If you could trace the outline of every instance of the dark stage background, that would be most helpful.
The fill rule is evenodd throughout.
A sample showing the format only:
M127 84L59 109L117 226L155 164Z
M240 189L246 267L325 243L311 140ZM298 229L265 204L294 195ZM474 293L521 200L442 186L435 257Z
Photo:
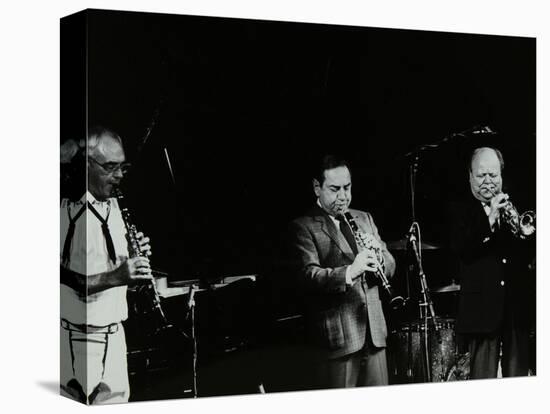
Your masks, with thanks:
M535 209L535 39L524 38L201 17L91 11L88 19L88 121L114 128L123 138L134 168L125 181L136 222L152 238L154 267L169 272L171 280L263 273L277 267L277 246L289 221L305 212L315 202L308 166L324 152L344 153L353 165L353 208L371 211L385 241L403 238L411 223L407 154L424 144L450 139L445 146L421 153L417 179L417 220L421 223L424 239L445 247L447 235L446 206L449 201L469 193L464 155L472 145L492 143L502 149L506 162L504 181L518 210ZM488 126L499 134L451 136L475 126ZM171 180L163 148L167 148L176 180ZM430 276L449 280L453 270L448 268Z

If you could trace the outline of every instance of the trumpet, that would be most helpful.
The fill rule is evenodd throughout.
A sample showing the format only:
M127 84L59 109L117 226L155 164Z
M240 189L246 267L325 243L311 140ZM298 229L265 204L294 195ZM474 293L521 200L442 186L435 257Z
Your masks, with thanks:
M510 200L507 200L505 205L502 207L500 216L502 221L508 224L513 235L522 239L525 239L534 234L536 230L536 215L534 211L530 210L524 212L520 215ZM499 193L494 193L490 190L494 197Z
M385 274L381 263L383 259L382 253L379 248L375 248L372 243L374 239L373 237L360 231L356 222L351 213L347 212L344 215L352 230L358 247L361 251L366 250L373 250L377 258L376 263L377 268L374 275L379 279L383 288L390 299L390 306L394 309L398 309L405 305L405 301L403 297L394 295L393 289L390 284Z

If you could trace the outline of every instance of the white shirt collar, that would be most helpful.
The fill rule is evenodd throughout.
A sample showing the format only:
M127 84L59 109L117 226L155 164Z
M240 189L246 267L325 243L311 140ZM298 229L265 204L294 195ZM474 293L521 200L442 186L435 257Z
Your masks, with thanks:
M81 202L84 203L85 201L89 202L93 205L103 205L103 203L111 204L110 203L110 199L108 199L104 201L100 201L95 198L88 190L85 195L82 197Z
M91 203L97 203L97 199L88 191L87 191L84 196L86 201L90 202Z
M62 206L67 206L71 205L75 206L84 205L88 202L93 205L102 207L106 205L109 206L111 205L111 198L108 199L104 201L100 201L95 198L88 190L79 200L74 201L66 200L68 199L63 200L64 205L63 203Z
M322 207L321 203L320 202L319 198L317 198L316 202L319 207L324 210Z
M317 198L317 204L321 209L327 213L327 214L336 225L337 227L339 226L339 222L336 218L336 217L330 214L324 210L319 200L319 198Z
M483 208L487 216L491 213L490 212L491 209L489 204L485 202L481 202Z

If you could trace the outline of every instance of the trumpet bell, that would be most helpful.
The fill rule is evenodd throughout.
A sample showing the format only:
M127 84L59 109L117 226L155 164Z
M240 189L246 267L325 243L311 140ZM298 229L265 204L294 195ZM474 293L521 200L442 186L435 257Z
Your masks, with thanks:
M535 228L536 222L536 215L534 211L525 211L519 218L519 229L520 237L525 238L535 233L536 227Z

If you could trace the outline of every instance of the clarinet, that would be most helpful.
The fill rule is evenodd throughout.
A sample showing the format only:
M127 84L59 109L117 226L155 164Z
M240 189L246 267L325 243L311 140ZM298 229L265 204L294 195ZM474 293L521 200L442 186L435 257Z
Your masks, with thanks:
M123 221L127 231L127 236L129 247L129 257L145 257L145 252L142 251L139 244L137 236L137 227L132 222L131 214L125 204L125 199L123 194L119 188L116 188L112 194L117 198ZM171 326L168 321L161 306L161 302L154 280L153 280L140 288L144 289L140 292L147 294L150 299L151 310L153 312L158 325L156 329L155 333Z
M386 276L379 260L377 258L377 268L374 275L379 279L383 288L390 299L390 306L394 309L400 309L405 303L403 296L395 296L392 288ZM359 249L362 251L367 249L374 250L378 257L381 252L370 245L367 235L360 231L356 222L351 213L347 212L344 215L350 226L354 234L355 239Z

